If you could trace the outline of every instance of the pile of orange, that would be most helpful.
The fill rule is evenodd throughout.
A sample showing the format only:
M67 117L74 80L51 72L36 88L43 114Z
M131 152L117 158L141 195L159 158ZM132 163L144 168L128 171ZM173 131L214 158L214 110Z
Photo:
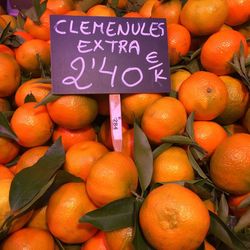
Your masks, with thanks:
M27 249L42 250L59 249L58 242L62 245L74 244L83 250L136 250L134 243L136 233L132 225L110 231L101 230L89 222L79 222L82 216L126 197L135 197L142 202L138 215L138 222L145 242L154 249L159 250L198 249L204 242L204 249L216 249L217 240L212 237L209 230L211 223L209 212L219 216L218 210L221 194L225 195L229 208L228 217L233 217L237 223L249 212L250 176L250 91L249 65L244 68L243 62L250 59L250 0L188 0L184 3L180 0L159 1L155 0L135 1L134 7L129 0L109 1L105 4L79 0L41 0L40 5L46 7L36 21L28 13L22 24L17 18L4 13L0 15L0 33L10 24L11 37L21 41L19 45L12 45L7 38L1 40L0 49L0 107L1 117L5 116L14 137L8 137L4 132L2 118L0 120L0 229L12 211L9 202L10 189L15 176L35 164L46 155L52 144L60 137L65 151L65 161L60 169L80 178L81 182L71 182L61 185L41 207L34 208L12 222L8 234L0 241L0 250L20 250ZM50 68L50 18L52 14L83 16L103 16L129 18L166 18L168 51L161 51L168 58L171 69L171 93L138 93L121 95L122 128L123 138L121 153L114 151L111 135L109 101L108 95L69 95L59 96L44 104L40 104L51 92L51 82L44 78L44 74L50 74L45 70ZM138 159L144 158L140 154L148 154L145 148L135 150L134 131L135 121L139 126L154 155L151 166L152 176L147 190L142 190L142 174L138 169ZM195 181L203 178L197 169L197 165L207 177L209 198L195 188ZM242 69L233 67L236 58ZM176 140L168 145L163 142L168 139ZM243 228L249 232L250 223ZM248 204L242 208L243 201Z

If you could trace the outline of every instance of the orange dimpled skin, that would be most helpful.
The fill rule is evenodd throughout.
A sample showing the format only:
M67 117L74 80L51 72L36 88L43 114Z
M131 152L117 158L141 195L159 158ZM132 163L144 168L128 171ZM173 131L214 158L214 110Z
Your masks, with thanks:
M89 9L88 10L86 14L89 16L106 16L115 17L116 15L115 11L111 8L104 5L98 4L96 5L95 5Z
M9 162L15 158L18 155L19 151L19 145L14 141L10 139L2 137L0 137L0 164L5 164Z
M46 213L48 227L51 233L57 238L65 243L75 244L78 243L82 243L86 241L94 235L98 230L92 225L88 223L79 223L79 219L86 213L96 209L97 208L88 197L84 183L68 183L61 186L57 191L53 193L49 200Z
M248 53L248 48L247 44L246 39L240 32L233 30L221 30L211 35L205 42L202 47L200 58L202 66L208 71L212 72L218 75L225 75L233 72L233 69L229 63L232 59L234 54L239 52L241 42L243 45L246 58Z
M132 192L136 191L137 186L138 182L138 175L137 170L135 164L130 157L123 154L119 152L108 152L94 163L87 178L86 185L87 192L92 201L98 206L102 206L107 204L115 200L127 197L132 195Z
M81 250L109 250L109 248L108 248L104 232L102 231L100 231L92 237L86 242L85 242L81 248Z
M211 120L215 118L222 113L226 106L227 101L228 97L227 89L223 81L216 75L212 73L204 71L197 71L184 81L180 87L178 93L178 97L180 101L185 107L186 111L189 113L194 112L194 116L195 120Z
M17 136L19 144L25 147L32 147L42 145L47 142L50 138L53 132L53 124L45 106L34 107L38 103L32 102L26 103L16 109L11 119L10 124L11 122L11 127Z

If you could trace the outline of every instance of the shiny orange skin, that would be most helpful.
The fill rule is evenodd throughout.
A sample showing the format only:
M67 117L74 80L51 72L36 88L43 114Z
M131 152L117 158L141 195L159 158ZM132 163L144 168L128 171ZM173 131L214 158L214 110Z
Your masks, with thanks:
M229 74L233 72L233 68L231 67L229 63L232 59L234 54L239 52L240 45L241 41L243 43L245 56L247 56L248 48L245 37L239 32L234 30L223 30L215 33L210 36L205 42L202 47L200 58L202 66L208 71L212 72L218 75L225 75Z
M38 147L33 147L29 149L28 149L24 152L21 155L17 162L16 166L15 173L17 173L26 168L29 167L33 166L41 157L43 157L49 148L49 146L36 146Z
M0 164L0 180L5 179L13 179L14 177L14 175L11 171L10 169L5 166Z
M74 129L74 130L63 128L65 127L56 127L53 132L52 139L54 141L55 141L60 137L61 137L63 146L66 152L71 146L72 146L80 142L87 141L92 140L90 141L95 141L97 136L93 126L89 125L86 125L86 126L80 129Z
M105 233L102 231L100 231L88 240L82 245L81 250L109 250L105 237Z
M146 239L154 249L160 250L187 249L197 249L204 240L209 229L210 221L208 210L198 195L183 186L172 183L170 184L165 184L151 191L145 199L141 207L139 214L139 220L141 228Z
M125 17L130 18L128 17L137 18L142 18L143 16L138 12L128 12L122 16Z
M24 40L22 41L30 40L34 38L31 34L23 30L16 30L13 34L21 38L22 39Z
M54 13L60 15L62 15L74 9L74 1L72 0L48 0L46 6L46 7Z
M198 36L210 35L218 31L223 24L227 17L228 12L228 8L226 0L202 0L204 1L196 0L188 0L182 8L180 15L180 20L181 24L185 26L193 35Z
M220 144L227 136L227 134L223 127L218 124L218 123L211 121L196 121L193 123L194 137L195 141L206 151L208 156L211 156L212 154Z
M170 60L170 64L173 65L177 64L181 59L181 57L187 55L188 52L190 48L191 42L191 36L189 31L183 26L179 24L169 24L168 26L167 24L168 40L168 53Z
M19 250L28 249L32 249L41 250L46 248L46 250L54 250L56 245L52 236L48 231L34 228L24 228L10 235L1 245L1 249L4 250L8 250L12 249Z
M231 194L239 195L244 194L250 192L250 135L246 133L238 133L230 136L225 139L217 148L211 158L210 163L210 174L211 178L215 185L222 189Z
M111 8L104 5L98 4L96 5L95 5L89 9L88 10L86 13L88 16L106 16L115 17L116 15L115 11Z
M161 3L157 0L146 0L143 4L139 10L139 13L144 17L151 17L151 13L154 6L154 5L158 5Z
M45 65L49 65L50 63L50 47L49 43L43 40L39 39L32 39L26 41L15 50L16 55L16 59L21 68L28 72L35 73L39 73L40 71L40 64L37 55L39 55L40 59Z
M161 139L170 135L180 134L184 132L185 124L186 126L187 115L184 107L182 103L178 100L172 97L162 97L150 105L144 112L142 117L141 124L142 129L150 141L154 144L161 144Z
M10 139L4 137L0 137L0 164L5 164L11 161L18 155L20 148L18 144L14 141Z
M218 76L213 73L208 72L204 71L197 71L185 80L184 80L179 89L178 94L178 98L185 108L188 113L194 112L194 120L211 120L215 118L222 113L226 106L228 95L226 87L224 83Z
M92 165L91 169L87 178L86 185L87 192L91 200L98 206L103 206L115 200L131 196L132 192L136 190L138 183L138 175L137 170L135 164L130 157L120 152L108 152L100 158Z
M36 23L29 17L28 16L24 24L24 30L29 33L32 37L43 40L47 41L50 40L50 15L54 14L54 12L48 9L47 8L40 18L40 23Z
M97 230L92 224L88 223L79 223L79 219L85 214L96 209L97 208L88 197L84 183L74 183L70 182L63 185L53 193L49 200L46 213L48 226L50 232L57 238L65 243L75 244L84 242L91 238L97 231Z
M89 174L93 165L100 158L108 152L108 149L102 144L98 142L94 141L82 141L84 142L77 143L70 147L66 153L66 156L64 165L64 169L70 173L81 178L85 181L86 181Z
M239 208L239 206L244 200L249 198L250 196L250 192L247 193L242 195L233 195L229 196L228 200L228 204L232 214L239 218L248 210L250 206L248 206L243 208Z
M242 24L246 22L250 19L250 2L247 0L227 0L228 8L228 15L225 21L225 23L231 26L241 25Z
M25 102L25 98L30 94L32 94L37 102L39 102L42 100L50 93L51 89L51 83L41 83L40 84L39 79L34 79L34 81L32 83L30 80L26 82L25 82L21 85L19 87L15 93L15 103L18 107L24 104Z
M21 77L21 73L20 68L17 62L13 56L6 53L0 53L0 97L6 97L10 96L15 92L18 87L20 83Z
M6 53L14 57L15 57L15 54L13 50L6 45L2 44L0 44L0 53Z
M134 129L132 128L130 129L129 129L123 133L122 144L122 152L127 155L131 157L133 160L134 158Z
M15 110L10 122L12 128L14 132L17 136L19 144L25 147L31 147L43 145L45 143L49 140L53 132L53 124L45 106L41 106L34 108L37 103L33 102L29 102L24 104Z
M170 0L170 1L158 4L154 4L153 9L152 7L151 17L154 18L165 18L168 25L172 23L179 23L179 19L182 6L181 5L181 1L179 0Z
M58 99L47 104L48 111L51 118L57 125L64 127L68 129L80 129L86 126L91 124L97 116L98 109L97 102L91 96L77 95L66 95L58 97Z

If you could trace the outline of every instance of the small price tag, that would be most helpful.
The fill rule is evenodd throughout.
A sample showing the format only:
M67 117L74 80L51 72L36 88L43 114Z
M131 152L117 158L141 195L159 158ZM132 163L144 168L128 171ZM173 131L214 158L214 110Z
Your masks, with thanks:
M120 95L118 94L112 94L110 95L109 96L110 116L110 123L112 140L113 146L115 151L121 152L122 150L122 127L121 108Z

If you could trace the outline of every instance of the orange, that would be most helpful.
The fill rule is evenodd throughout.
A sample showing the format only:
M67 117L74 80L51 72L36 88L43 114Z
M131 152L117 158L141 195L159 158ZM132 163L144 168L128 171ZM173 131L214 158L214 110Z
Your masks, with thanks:
M229 196L228 201L228 203L231 213L237 217L238 218L239 218L248 210L250 206L244 207L245 208L240 208L238 207L244 200L249 198L250 196L250 192L247 193L242 195L233 195Z
M46 219L46 214L47 206L44 206L40 208L35 210L32 216L27 225L27 227L36 228L46 230L48 230Z
M171 90L173 90L177 92L178 92L179 89L183 81L187 79L191 74L189 71L182 69L179 70L175 72L170 75L171 83Z
M91 124L97 116L98 109L97 102L92 98L88 96L80 95L66 95L62 96L56 100L51 102L47 104L48 111L51 118L54 122L60 126L64 127L68 129L79 129Z
M40 106L35 109L36 102L30 102L24 104L16 109L14 112L10 122L11 127L18 138L18 143L25 147L31 147L43 145L45 143L49 140L53 132L53 124L45 106Z
M122 116L125 122L129 124L133 124L135 120L140 121L143 114L146 108L151 105L151 104L163 96L161 94L153 93L139 93L137 94L125 94L121 96L121 104Z
M159 5L160 3L160 1L156 0L146 0L142 5L139 10L139 13L144 17L151 17L151 13L154 6L155 5Z
M130 11L132 12L128 12L122 16L124 17L131 18L129 17L136 18L142 18L143 17L140 13L135 11Z
M4 97L11 96L16 90L17 89L20 82L21 76L20 68L17 62L13 57L13 56L6 53L0 53L0 66L1 64L0 71L0 97Z
M108 249L107 245L104 232L100 231L88 240L82 245L81 250L109 250L109 247Z
M17 26L17 21L15 17L11 15L6 14L2 14L1 17L1 18L5 20L6 24L10 23L10 26L11 30L15 30Z
M50 15L55 13L47 8L43 13L38 22L33 21L30 17L27 17L25 22L24 25L24 30L29 33L29 34L35 38L47 41L48 40L50 39Z
M236 78L229 76L220 76L220 79L224 82L228 92L228 98L227 102L226 107L222 113L216 118L216 121L220 123L220 124L227 125L235 122L241 118L242 118L246 110L249 99L249 92L246 86L243 82Z
M250 16L250 4L249 0L226 0L228 5L228 15L225 21L225 23L231 26L241 25L242 24L248 21Z
M144 132L148 138L152 143L159 144L161 143L161 139L170 135L180 134L184 131L187 119L187 115L184 107L182 103L178 100L174 98L170 97L162 97L154 102L148 107L146 109L143 114L141 122L141 126Z
M123 133L122 144L122 153L123 153L129 156L133 159L134 159L134 129L132 128L127 130Z
M98 142L94 141L82 141L84 142L77 143L70 147L66 153L66 157L64 165L64 169L74 175L80 177L81 177L85 182L87 178L93 164L101 157L108 152L108 149L102 144Z
M208 242L206 241L204 241L204 245L205 249L203 250L216 250L216 248Z
M246 111L242 120L242 123L245 128L246 128L249 133L250 133L250 106L249 106Z
M11 209L9 203L9 196L10 188L12 180L11 178L7 178L5 179L1 179L0 182L0 208L1 206L0 215L0 227L2 226L4 222L8 217L11 213ZM9 232L10 233L14 232L18 230L24 226L32 216L32 211L26 213L20 217L14 220L11 225ZM12 249L14 248L9 248Z
M214 153L211 158L210 165L210 172L211 178L215 185L229 193L238 195L243 194L250 192L250 134L244 133L238 133L226 138L216 149Z
M158 4L154 4L152 9L151 16L153 18L165 18L168 25L172 23L179 23L179 19L182 6L181 1L179 0L172 0Z
M215 32L217 32L224 23L227 17L228 11L227 0L188 0L183 7L180 14L180 18L181 24L185 26L192 34L198 36L209 35Z
M51 83L43 83L39 82L39 79L34 79L33 83L31 80L25 82L21 85L20 86L15 93L15 103L18 107L24 104L25 102L25 98L30 94L32 94L37 102L39 102L42 100L50 93L51 89Z
M28 72L35 73L39 73L40 71L40 60L44 65L49 65L50 63L50 47L49 43L43 40L39 39L32 39L26 41L15 50L16 54L16 59L21 68Z
M232 59L234 54L239 52L240 45L241 41L244 47L245 56L247 57L248 49L245 37L239 32L234 30L221 30L211 35L205 42L202 47L200 58L202 66L208 71L212 72L218 75L225 75L233 72L233 69L229 63Z
M6 45L2 44L0 44L0 53L6 53L14 57L15 57L15 53L14 52L11 48Z
M228 97L227 89L224 82L216 75L212 73L204 71L197 71L184 81L181 85L178 92L178 97L181 102L184 106L188 114L189 113L194 112L194 116L195 120L211 120L215 118L223 112L225 108L227 103Z
M46 6L47 8L56 14L61 15L66 13L74 9L74 1L72 0L48 0Z
M133 243L133 228L131 227L125 227L127 228L123 228L107 232L105 232L105 236L108 247L109 250L115 250L119 249L126 250L134 250Z
M28 249L45 250L43 249L50 250L54 250L56 245L52 236L48 231L34 228L24 228L9 236L1 245L1 249L4 250L9 250L13 249L18 250Z
M116 15L115 11L111 8L105 5L98 4L96 5L95 5L89 9L88 10L86 13L88 16L106 16L115 17Z
M0 137L0 164L5 164L11 161L18 155L19 151L19 145L17 143L10 139L4 137Z
M165 184L150 192L143 203L139 213L139 219L141 228L146 239L152 246L154 248L158 250L165 250L182 249L189 250L198 248L204 240L208 231L210 223L210 219L208 211L201 199L195 193L184 187L177 184Z
M16 168L15 171L17 173L26 168L29 167L33 166L41 157L43 157L49 148L49 146L36 146L38 147L33 147L25 151L20 157L17 162Z
M117 6L113 6L113 7L117 7L118 8L123 9L127 6L128 2L128 0L118 0L117 2ZM112 0L108 0L108 3L111 4L112 2Z
M107 148L112 150L113 148L112 138L110 124L110 118L108 117L102 122L98 135L98 140L106 146ZM123 133L128 130L128 125L123 119L122 121L122 133Z
M89 174L86 181L86 186L87 192L91 200L98 206L102 206L107 204L115 200L127 197L132 195L132 192L136 192L138 181L138 176L137 169L134 163L130 157L123 154L119 152L108 152L100 158L93 164Z
M92 211L96 209L96 207L89 198L86 192L85 183L68 183L63 185L53 193L49 200L46 214L48 227L50 232L57 238L65 243L69 243L73 244L78 243L82 243L86 241L94 235L98 230L92 225L88 223L79 223L79 218L86 213Z
M211 156L212 154L215 150L222 142L227 136L227 134L223 127L218 124L218 123L211 121L196 121L193 123L194 137L195 141L206 151L208 156Z
M5 179L13 179L14 177L14 175L9 168L5 167L5 166L0 164L0 180Z
M23 41L30 40L34 38L31 34L23 30L16 30L13 34L17 36L23 40Z
M186 152L183 148L175 146L172 146L164 151L154 159L153 164L153 175L152 179L153 183L164 182L184 181L189 180L193 180L195 176L194 171L191 164L189 160Z
M4 112L9 111L11 110L11 106L9 101L7 100L9 99L3 98L0 97L0 112Z
M60 137L61 137L63 146L66 152L71 146L80 142L87 141L91 140L92 141L96 140L96 133L92 125L87 125L80 129L70 130L60 126L56 128L55 128L52 136L52 140L55 141Z
M217 214L216 210L216 206L214 202L210 199L207 199L203 201L203 202L209 211L213 212L213 213Z
M167 25L168 37L168 54L170 61L170 65L174 65L181 61L182 57L182 56L186 56L190 48L191 42L191 36L188 30L183 26L179 24L173 24L175 23Z

